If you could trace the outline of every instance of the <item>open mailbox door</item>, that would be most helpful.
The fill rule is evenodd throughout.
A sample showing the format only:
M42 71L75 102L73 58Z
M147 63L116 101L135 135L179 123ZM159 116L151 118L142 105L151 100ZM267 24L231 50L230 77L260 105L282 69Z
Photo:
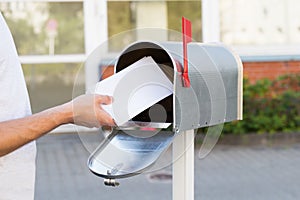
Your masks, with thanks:
M126 131L118 130L115 129L108 137L98 148L91 156L89 160L89 166L92 172L101 177L111 179L119 178L123 178L139 174L148 168L151 167L163 152L171 143L175 134L171 131L161 131L154 135L152 131L142 130L134 130L130 133L135 134L142 134L146 138L137 137L133 135L126 133Z
M160 118L149 118L150 107L136 116L132 120L127 126L114 128L112 132L106 139L92 154L89 158L88 163L89 169L95 174L104 178L112 179L129 177L143 172L153 165L159 157L171 144L176 134L180 134L183 131L220 124L226 122L242 119L242 64L239 58L222 44L205 44L192 42L187 45L188 53L188 74L190 81L190 86L186 87L183 83L183 64L183 50L182 43L178 42L157 43L150 41L141 41L132 44L121 53L115 64L115 73L119 72L140 59L150 55L173 84L173 94L157 103L164 108L166 116L162 122Z

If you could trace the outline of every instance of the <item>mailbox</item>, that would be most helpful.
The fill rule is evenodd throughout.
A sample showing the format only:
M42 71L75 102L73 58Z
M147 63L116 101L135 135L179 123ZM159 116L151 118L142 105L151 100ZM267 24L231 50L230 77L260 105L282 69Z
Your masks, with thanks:
M108 180L132 176L140 173L152 166L162 153L172 142L174 137L183 131L216 125L226 122L242 119L242 64L238 56L222 44L207 44L190 42L187 46L188 73L183 77L183 48L181 42L171 42L159 43L151 41L140 41L132 44L123 50L117 59L115 65L115 74L140 59L146 56L151 56L173 84L173 94L157 103L163 107L166 113L166 117L164 121L158 121L161 119L150 118L148 109L136 116L126 126L113 128L112 132L106 139L91 155L88 161L89 169L95 174ZM190 85L184 85L184 77L189 79ZM114 183L107 181L108 185Z

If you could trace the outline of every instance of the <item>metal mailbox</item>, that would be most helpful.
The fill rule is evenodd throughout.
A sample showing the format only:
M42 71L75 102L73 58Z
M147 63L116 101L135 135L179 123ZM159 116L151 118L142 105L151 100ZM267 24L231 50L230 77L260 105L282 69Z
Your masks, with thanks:
M238 56L222 44L215 44L191 43L187 44L188 75L190 86L185 86L183 82L183 48L181 42L174 42L158 43L150 41L141 41L132 44L123 51L118 58L115 64L115 73L120 71L136 61L146 56L151 56L167 76L173 84L173 95L169 96L158 103L165 109L167 116L165 121L160 121L149 117L149 109L134 117L127 127L116 127L107 138L96 150L90 157L88 161L88 166L93 173L101 177L111 179L127 177L138 174L146 170L154 164L161 154L172 142L175 135L179 134L183 131L216 125L226 122L242 119L242 64ZM114 185L108 180L107 185ZM143 135L143 137L135 137L138 135ZM166 128L171 124L170 129Z

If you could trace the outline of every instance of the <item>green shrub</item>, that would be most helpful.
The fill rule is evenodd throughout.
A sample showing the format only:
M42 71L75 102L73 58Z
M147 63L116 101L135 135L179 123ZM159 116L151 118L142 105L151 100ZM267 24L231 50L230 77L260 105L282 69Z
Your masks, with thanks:
M244 81L243 102L243 121L235 121L224 125L223 133L243 134L248 133L265 133L286 132L291 132L300 131L300 74L296 75L285 75L273 81L267 80L262 80L258 81L254 84L250 84L247 80Z

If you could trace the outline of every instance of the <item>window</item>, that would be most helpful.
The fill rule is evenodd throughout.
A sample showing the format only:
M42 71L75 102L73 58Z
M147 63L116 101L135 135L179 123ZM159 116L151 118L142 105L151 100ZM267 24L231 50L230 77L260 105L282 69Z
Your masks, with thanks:
M31 102L32 108L33 113L39 112L43 110L66 102L72 99L72 96L74 84L76 81L76 92L83 94L85 89L84 73L78 73L82 66L80 63L57 63L53 64L23 64L23 70Z
M263 54L265 55L272 54L276 55L281 54L298 54L300 41L300 11L299 13L300 6L300 2L295 0L251 0L253 1L245 0L219 0L220 17L219 15L220 23L220 40L225 43L234 46L238 49L240 49L242 54Z
M146 31L140 33L138 29L149 28L156 28L161 29L160 34L156 31L157 36L150 35L149 38L166 41L168 40L175 41L182 41L181 32L181 17L183 16L192 21L193 38L197 41L202 41L201 16L201 1L199 0L184 1L180 0L174 1L145 1L108 1L108 27L109 37L115 37L109 45L111 50L119 51L131 43L142 38L143 39L147 33ZM130 32L124 33L124 31L128 31L131 30ZM123 33L122 37L120 33ZM119 38L117 38L119 33ZM143 34L145 35L138 35Z
M80 54L84 53L84 34L83 11L83 3L81 2L23 2L13 1L15 2L4 2L0 3L0 9L7 22L13 35L19 55L42 55L49 54L47 55L62 54Z
M84 35L83 1L78 1L48 2L44 0L38 1L6 1L0 3L0 9L13 35L22 65L31 101L33 114L45 109L65 102L72 99L73 86L77 72L85 60ZM76 84L78 84L76 89L84 93L84 70L78 75Z

